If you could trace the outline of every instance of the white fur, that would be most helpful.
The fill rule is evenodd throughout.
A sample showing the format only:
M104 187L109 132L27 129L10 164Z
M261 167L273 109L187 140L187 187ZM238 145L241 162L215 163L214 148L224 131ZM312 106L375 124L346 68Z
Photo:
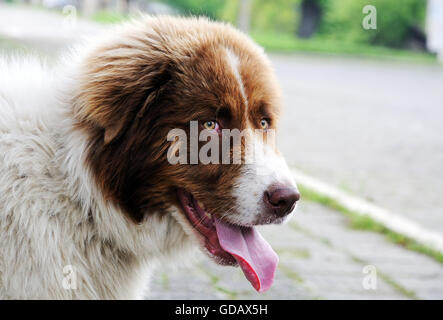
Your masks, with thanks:
M262 139L255 136L251 142L252 146L249 146L253 153L250 163L243 165L241 174L234 183L233 194L236 198L236 210L238 214L232 217L234 223L242 225L253 225L265 210L263 199L264 192L273 184L280 183L290 187L296 188L296 184L284 158L275 152L272 144L264 144ZM285 222L289 220L295 211L294 207L294 211L288 215L280 222Z
M279 183L292 187L297 187L284 158L276 153L274 149L269 145L263 145L263 139L259 139L252 134L253 138L249 147L254 151L252 163L243 166L242 173L234 184L233 193L237 200L235 208L238 214L231 217L232 222L242 225L254 225L264 210L263 194L272 184ZM239 68L239 58L231 49L226 48L227 61L237 81L240 92L244 101L246 113L248 112L248 101L244 85ZM287 221L292 217L293 213L290 213L283 221ZM251 135L251 132L246 132L246 136Z
M75 81L74 75L70 78L58 78L46 67L36 60L19 61L0 57L0 115L0 299L97 299L142 298L148 277L155 265L174 254L174 261L183 261L176 255L189 253L191 241L172 214L164 218L152 212L146 222L139 226L129 222L121 212L103 199L84 164L86 137L73 128L70 104L64 102L69 100L70 88ZM77 280L76 289L66 289L63 285L71 274L64 274L65 266L72 266ZM74 61L64 72L75 68Z
M227 48L226 49L227 61L229 66L230 66L235 78L237 81L239 88L241 94L245 105L245 112L247 115L248 111L248 101L243 82L240 72L239 68L239 64L240 62L238 57L231 49Z

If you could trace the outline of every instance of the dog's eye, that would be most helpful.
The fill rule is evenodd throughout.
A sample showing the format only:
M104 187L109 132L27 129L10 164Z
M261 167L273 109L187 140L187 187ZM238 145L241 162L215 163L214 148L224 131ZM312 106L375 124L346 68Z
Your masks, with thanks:
M218 123L215 121L205 121L203 125L205 129L212 130L216 130L218 127Z
M266 119L262 119L260 122L261 128L264 129L268 129L269 125L269 121Z

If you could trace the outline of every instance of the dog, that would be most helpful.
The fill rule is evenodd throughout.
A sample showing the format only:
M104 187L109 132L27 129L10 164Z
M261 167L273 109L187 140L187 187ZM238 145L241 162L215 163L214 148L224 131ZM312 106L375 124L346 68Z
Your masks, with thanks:
M197 134L205 130L215 141L222 141L226 129L253 129L263 133L276 129L282 106L280 90L270 63L263 50L246 35L226 24L202 18L160 17L147 16L120 26L108 35L82 45L51 65L32 58L21 59L1 58L0 71L0 299L140 299L146 296L147 284L159 265L184 262L196 248L202 250L218 264L240 266L255 289L262 292L271 286L278 258L254 226L288 221L300 196L286 163L273 144L257 138L255 131L247 135L267 150L262 155L263 174L256 163L245 163L245 152L240 152L240 163L206 163L189 161L194 156L190 147L184 150L188 163L171 163L170 159L183 144L167 137L175 128L192 136L190 123L196 124ZM246 143L244 137L228 149L229 158ZM197 140L196 150L201 152L205 142ZM190 136L183 142L190 143Z

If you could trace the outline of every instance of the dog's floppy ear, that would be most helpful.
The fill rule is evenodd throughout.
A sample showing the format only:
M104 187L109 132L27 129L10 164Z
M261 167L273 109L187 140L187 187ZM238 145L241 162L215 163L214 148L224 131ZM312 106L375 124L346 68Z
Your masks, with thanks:
M102 130L103 134L103 141L105 145L111 143L124 132L126 127L135 119L142 116L152 103L161 95L162 89L171 78L171 63L165 55L159 52L155 52L147 47L139 48L134 44L129 48L124 50L119 48L105 48L88 58L82 76L81 86L75 100L74 110L76 118Z

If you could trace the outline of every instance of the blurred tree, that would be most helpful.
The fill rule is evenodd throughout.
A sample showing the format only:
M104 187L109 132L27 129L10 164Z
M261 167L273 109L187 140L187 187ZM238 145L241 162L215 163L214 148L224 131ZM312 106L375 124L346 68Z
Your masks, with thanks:
M405 47L411 39L422 41L424 36L423 29L426 11L426 0L325 0L323 6L324 14L319 33L328 38L334 38L351 42L361 42L396 47ZM362 27L362 21L364 17L362 10L365 5L373 5L377 10L377 28L366 30Z
M201 15L205 15L213 19L219 18L222 14L225 4L225 0L163 0L163 2L167 3L180 10L186 14Z
M423 28L426 11L426 0L272 0L156 0L167 3L179 9L185 14L206 15L213 19L227 21L246 31L251 29L254 33L272 35L278 34L287 35L291 34L303 38L318 36L324 39L333 39L354 43L362 43L375 44L396 47L406 47L425 48L425 36ZM377 10L377 29L365 30L362 26L362 21L365 16L362 10L367 5L374 5Z
M220 14L219 19L229 22L235 25L237 22L238 24L238 17L237 19L239 8L239 1L237 0L226 0L223 9Z
M284 34L290 33L294 34L297 29L296 26L298 22L296 9L301 0L275 0L271 1L267 0L253 0L252 4L251 23L251 28L256 31L270 33L268 32L286 33Z
M300 23L298 27L297 34L300 38L308 38L312 36L315 32L320 22L321 17L322 13L322 5L323 0L302 0L300 7L301 14Z

